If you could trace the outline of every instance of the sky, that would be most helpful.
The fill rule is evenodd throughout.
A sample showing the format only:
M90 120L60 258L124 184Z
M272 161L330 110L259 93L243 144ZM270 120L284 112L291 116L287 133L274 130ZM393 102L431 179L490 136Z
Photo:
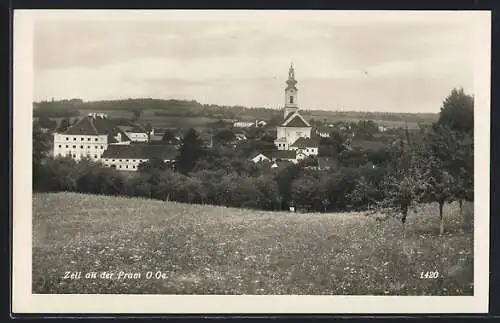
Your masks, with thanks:
M197 15L190 13L171 15L113 15L113 19L103 19L103 15L43 17L35 21L33 35L34 83L34 101L79 98L85 101L136 98L179 99L196 100L201 103L281 108L284 103L284 91L289 66L293 62L297 82L299 106L303 109L400 112L438 112L442 102L453 87L463 87L467 93L472 94L474 82L473 39L470 23L462 17L456 17L452 14L437 16L431 19L424 12L420 15L382 17L373 12L364 16L323 12L319 15L282 12L259 14L232 14L228 12L204 12Z

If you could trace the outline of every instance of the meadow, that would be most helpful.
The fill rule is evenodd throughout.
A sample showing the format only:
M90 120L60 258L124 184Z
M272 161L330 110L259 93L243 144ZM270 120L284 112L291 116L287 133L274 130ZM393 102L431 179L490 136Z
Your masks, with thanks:
M102 196L63 192L34 194L33 198L32 287L34 293L168 294L287 294L358 295L473 295L473 234L464 228L457 204L446 205L444 211L447 232L439 237L439 219L436 205L423 205L417 214L411 213L408 217L406 235L403 240L401 225L395 221L378 221L361 213L327 213L305 214L237 209L205 205L193 205L144 199ZM97 278L84 278L87 272L96 272ZM436 278L425 277L427 272L438 273ZM119 272L134 274L126 277ZM100 276L105 271L109 277Z

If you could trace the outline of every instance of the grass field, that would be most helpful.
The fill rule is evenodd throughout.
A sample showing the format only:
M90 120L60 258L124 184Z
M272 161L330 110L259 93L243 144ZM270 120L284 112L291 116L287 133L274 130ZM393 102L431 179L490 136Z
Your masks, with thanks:
M405 243L398 223L393 221L380 222L361 214L293 214L285 212L268 212L210 206L192 205L141 199L98 196L69 193L46 193L33 196L33 293L233 294L438 295L473 295L473 239L471 231L464 230L457 206L451 205L445 207L446 234L437 236L439 225L436 206L423 206L417 215L413 214L409 216ZM420 278L421 273L438 271L438 279ZM81 279L63 279L68 273L81 272ZM87 272L97 272L97 278L84 278ZM100 277L102 272L113 273L112 278ZM119 276L120 272L137 274L131 277ZM154 276L147 279L147 272L151 272Z

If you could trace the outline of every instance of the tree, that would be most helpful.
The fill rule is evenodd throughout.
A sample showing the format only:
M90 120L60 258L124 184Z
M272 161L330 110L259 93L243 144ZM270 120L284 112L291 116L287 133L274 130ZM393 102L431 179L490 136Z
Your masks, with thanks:
M35 189L40 186L40 178L43 165L45 161L48 156L51 144L48 136L41 131L40 126L36 123L33 124L32 143L33 147L32 152L32 184Z
M131 120L135 121L139 120L140 117L142 113L142 110L139 108L135 109L132 110L133 115L133 119Z
M424 138L424 147L421 151L423 161L421 167L423 171L423 175L426 180L425 186L424 202L437 202L439 206L440 224L440 234L444 233L443 205L447 202L451 202L455 200L459 200L461 206L462 199L473 200L473 142L470 134L453 130L450 126L442 124L435 123L427 132Z
M61 133L65 131L69 128L71 124L69 119L67 118L65 118L61 120L58 128L57 129L58 132Z
M462 88L458 89L455 88L451 90L451 93L444 99L439 116L438 123L443 125L447 125L456 131L472 133L474 128L474 98L471 96L466 94Z
M357 125L355 132L356 137L362 139L372 139L377 132L378 134L378 127L376 123L371 120L360 120Z
M416 211L419 202L422 201L425 187L421 163L425 161L420 158L418 152L421 147L408 145L409 138L400 142L400 156L396 166L389 168L388 174L382 181L381 188L384 193L384 198L376 203L375 212L381 212L386 214L390 218L397 218L399 215L403 228L403 238L405 235L405 225L408 214L410 210Z
M169 129L167 129L164 134L162 138L162 142L163 141L167 143L171 144L176 140L174 132Z
M442 167L442 163L435 156L430 156L426 161L423 172L423 176L426 180L423 184L423 194L421 202L437 202L439 206L440 226L440 235L444 234L444 226L443 207L446 202L452 202L455 196L454 191L456 181L450 173Z
M197 131L191 128L192 129L188 130L182 139L181 145L179 150L179 154L176 161L176 169L183 174L187 175L188 173L192 171L197 162L203 153L202 146L202 141L199 137Z
M213 137L214 142L221 144L226 144L230 143L234 141L236 137L232 130L228 129L224 129L215 133L215 134Z
M53 120L46 116L42 116L38 119L38 123L41 128L51 129L52 130L56 128L57 126L57 122L54 120Z
M151 140L151 135L153 128L151 124L149 123L151 122L147 122L145 126L145 128L148 138L148 142L152 141Z
M300 177L292 181L290 192L291 194L291 198L297 206L303 207L309 210L316 209L323 209L322 201L323 197L320 192L320 187L318 184L318 178L310 174L305 174Z
M258 207L266 210L275 210L280 208L281 200L281 195L280 197L278 186L276 181L269 177L260 175L255 181L255 185L257 189L258 194L256 199L258 202Z

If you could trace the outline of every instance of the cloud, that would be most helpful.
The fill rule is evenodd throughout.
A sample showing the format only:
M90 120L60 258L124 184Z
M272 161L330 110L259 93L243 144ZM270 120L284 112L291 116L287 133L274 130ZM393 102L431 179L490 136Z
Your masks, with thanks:
M364 109L376 108L385 111L409 110L438 111L441 99L454 86L472 87L472 42L468 25L460 21L435 21L426 24L409 21L368 23L356 22L339 24L334 21L261 21L257 23L245 19L217 21L89 21L48 20L36 22L34 41L35 99L79 97L87 100L126 97L187 98L209 103L232 104L279 107L282 103L282 93L289 63L293 60L299 85L301 103L306 107Z

